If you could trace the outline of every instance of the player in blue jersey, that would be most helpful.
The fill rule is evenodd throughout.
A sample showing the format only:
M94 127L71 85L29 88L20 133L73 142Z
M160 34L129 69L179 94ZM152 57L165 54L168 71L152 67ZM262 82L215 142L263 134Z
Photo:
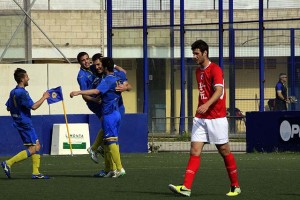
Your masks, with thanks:
M120 124L121 116L119 110L119 100L122 93L115 90L120 87L117 86L126 79L125 73L120 73L118 77L114 75L114 64L111 58L106 57L101 60L105 71L106 75L97 87L96 89L76 91L71 92L70 95L71 98L75 96L82 95L97 95L101 94L102 102L102 113L103 117L102 126L104 130L104 139L105 148L112 160L116 165L117 170L112 177L117 178L122 176L126 174L121 162L119 147L118 142L118 136Z
M96 152L100 150L98 149L103 149L103 154L105 166L103 170L101 170L95 174L94 173L94 177L103 177L107 178L112 176L111 172L110 174L111 169L116 170L116 166L111 159L112 158L108 155L107 151L104 151L104 145L103 136L104 134L102 128L101 131L99 131L93 144L89 149L93 150L91 151L98 150L94 152ZM90 66L90 69L96 77L93 82L92 84L92 88L90 89L96 89L100 82L101 82L105 75L102 65L101 58L103 57L102 54L98 53L93 55L92 59L93 63L94 64ZM102 117L98 119L102 120ZM101 111L102 107L101 109L100 107L100 113Z
M80 87L80 90L85 90L92 89L94 81L97 76L93 74L93 73L90 69L90 64L89 55L85 52L80 52L77 56L78 63L79 63L81 67L80 68L79 73L78 71L77 81ZM102 115L99 112L100 98L96 98L98 97L94 95L88 96L90 95L82 95L82 98L85 100L88 107L88 108L100 118L101 118Z
M92 58L93 64L90 68L94 75L96 75L99 79L94 81L93 85L97 85L105 76L105 73L104 73L101 61L102 55L100 54L95 54ZM119 85L118 90L122 92L126 91L130 91L132 88L132 87L128 82L127 78L125 78L122 84ZM122 76L124 72L126 75L126 69L125 71L122 67L115 65L114 66L114 75L118 76ZM124 105L122 95L119 101L119 110L121 114L121 116L125 114L125 107Z
M93 89L96 88L101 81L106 75L102 66L102 61L101 63L102 56L99 52L92 57L93 64L90 68L93 73L97 76L93 83ZM116 167L114 163L112 161L113 165L111 167L110 163L111 163L108 159L111 157L105 156L105 152L104 151L105 166L104 170L101 170L93 176L98 177L110 177L114 175ZM126 91L130 91L131 90L131 86L128 82L126 77L118 88L120 92ZM122 67L115 65L114 66L114 73L117 77L119 73L121 77L125 72L126 75L126 69L125 71ZM100 144L100 148L103 143L103 132L99 132L97 136L96 140L99 140L99 142L94 142L93 146L92 147L96 144ZM123 103L122 96L119 101L119 110L121 114L121 117L125 112L125 108ZM96 148L98 147L93 147Z
M90 61L89 56L86 52L80 52L77 56L77 60L81 67L77 77L77 80L81 90L94 89L99 83L102 79L102 75L97 74L96 70L96 66L102 69L100 58L103 56L100 53L96 54L92 57L93 65L90 65ZM96 138L91 146L87 150L90 155L92 160L96 163L98 163L98 156L99 152L104 158L104 151L102 146L103 142L103 130L101 129L98 133ZM99 119L102 117L100 105L102 100L96 95L82 95L83 99L85 100L88 107L92 112L96 114ZM116 66L115 67L117 70L126 72L122 67Z
M80 87L80 90L84 90L93 89L93 84L95 81L95 79L98 79L96 75L94 75L90 68L90 62L89 55L85 52L80 52L77 56L77 60L81 67L80 68L79 73L78 71L77 81ZM99 119L102 117L100 103L101 105L101 99L95 95L82 95L82 97L86 103L89 109L95 114L96 114ZM92 160L96 163L98 163L98 154L99 152L102 156L103 154L103 150L100 144L101 144L101 140L99 140L99 136L103 135L103 131L101 130L97 133L97 137L94 142L92 146L87 149L90 155Z
M9 98L6 103L7 109L10 113L13 119L13 125L18 131L23 141L24 145L27 149L20 152L11 158L1 163L1 165L7 177L11 179L11 168L15 162L19 162L31 156L33 165L32 179L48 179L49 177L40 173L39 171L40 163L40 156L39 151L41 146L31 120L31 110L35 110L39 108L46 99L51 95L47 92L44 93L41 99L34 103L29 94L25 89L28 84L29 78L26 71L20 68L17 68L14 73L14 78L18 85L12 90L11 90Z

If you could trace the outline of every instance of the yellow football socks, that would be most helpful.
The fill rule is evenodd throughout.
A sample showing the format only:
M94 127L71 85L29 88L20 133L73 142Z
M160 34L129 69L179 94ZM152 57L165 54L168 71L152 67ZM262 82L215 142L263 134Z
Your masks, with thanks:
M104 133L102 129L100 130L99 131L94 142L91 147L92 150L95 151L97 150L100 145L103 145L103 137Z
M24 150L20 152L8 160L6 162L9 167L11 167L14 163L19 162L23 160L27 159L28 155L27 157L27 153L26 150Z
M112 159L116 165L117 170L121 170L123 168L121 162L119 147L120 146L114 143L109 145L108 144L109 151L112 158Z
M104 153L105 169L103 169L107 172L116 170L116 165L113 160L111 154L110 154L108 145L104 145Z
M32 174L37 175L39 174L40 160L40 156L39 154L35 154L31 156L32 158L32 167L33 171Z
M109 161L109 157L108 148L105 144L104 149L104 166L105 164L104 170L105 172L109 172L111 170L110 165L111 167L111 163Z

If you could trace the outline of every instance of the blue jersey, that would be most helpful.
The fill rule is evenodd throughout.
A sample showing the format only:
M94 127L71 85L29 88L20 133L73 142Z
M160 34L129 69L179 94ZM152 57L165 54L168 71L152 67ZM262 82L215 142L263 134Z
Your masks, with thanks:
M31 116L31 109L34 103L29 95L29 93L22 87L16 86L10 93L9 99L7 100L6 105L10 112L16 125L21 127L24 126L32 125Z
M118 110L118 103L121 96L121 94L120 92L116 92L115 88L117 87L117 84L119 84L121 80L120 78L114 75L107 75L100 83L97 87L96 89L100 91L102 100L102 111L103 115L106 115L111 113L115 110Z
M85 90L92 89L92 84L94 80L96 77L90 70L82 68L81 67L77 77L77 80L80 87L80 90Z
M6 103L7 108L9 109L12 117L14 121L14 125L18 131L23 141L24 145L35 145L38 138L34 128L33 127L31 119L31 110L34 103L25 88L17 86L17 87L10 92L10 94L9 98Z
M285 85L281 82L280 81L276 84L275 88L275 92L277 100L278 99L282 99L278 96L277 91L280 90L281 90L282 95L286 100L287 98L287 89Z
M119 82L122 84L125 82L127 82L127 78L125 73L123 71L119 71L115 69L114 71L114 75L120 77L121 81ZM118 103L119 103L119 106L121 114L124 114L125 113L125 109L122 96L121 96Z
M275 92L276 96L275 101L275 105L274 110L278 111L279 110L287 110L287 105L286 101L285 101L287 99L287 89L285 85L280 81L279 80L275 87ZM285 100L280 98L277 92L279 90L281 90L281 93Z
M103 118L102 125L104 132L105 133L103 137L106 145L107 144L108 145L114 143L118 143L118 141L106 141L106 139L113 137L118 137L119 129L120 125L121 117L119 110L119 106L118 103L121 96L121 93L116 91L115 89L117 86L121 81L120 77L110 74L105 77L97 87L96 89L100 91L102 99L102 108Z
M100 74L95 71L95 69L92 69L94 70L90 70L95 74L96 77L93 82L92 85L92 89L94 89L99 85L102 80L102 79L106 77L107 76L103 73ZM114 69L114 75L119 77L121 78L120 82L121 84L126 81L127 81L127 79L126 74L122 71L121 71Z
M98 85L99 85L103 78L99 76L97 76L94 80L92 84L92 88L90 89L96 89Z
M80 68L80 70L77 77L77 80L81 90L95 89L101 80L89 70L88 69ZM101 109L101 105L97 103L91 101L87 101L86 103L88 107L92 112L96 114L98 118L101 118L102 116ZM97 97L94 95L92 95L92 97Z
M102 73L103 74L98 74L94 65L91 65L90 70L94 73L96 77L93 82L92 84L92 88L90 89L96 89L97 87L105 77L106 75ZM127 79L126 74L122 71L121 71L114 69L114 75L120 78L119 83L123 83L128 80ZM121 95L118 103L119 107L119 110L122 116L125 112L125 108L123 102L122 96ZM90 109L92 110L91 107Z
M114 75L120 77L121 81L120 79L121 83L122 84L127 81L127 78L125 72L114 69Z

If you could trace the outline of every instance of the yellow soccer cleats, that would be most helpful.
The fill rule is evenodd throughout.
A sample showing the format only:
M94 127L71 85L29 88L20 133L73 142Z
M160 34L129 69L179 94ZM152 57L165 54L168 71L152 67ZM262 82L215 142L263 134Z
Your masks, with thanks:
M235 186L231 186L231 187L230 191L225 195L230 196L236 196L240 194L241 192L241 191L240 187Z
M168 185L168 186L171 191L177 194L181 194L179 195L190 197L191 193L191 190L187 188L183 185L176 186L171 184Z

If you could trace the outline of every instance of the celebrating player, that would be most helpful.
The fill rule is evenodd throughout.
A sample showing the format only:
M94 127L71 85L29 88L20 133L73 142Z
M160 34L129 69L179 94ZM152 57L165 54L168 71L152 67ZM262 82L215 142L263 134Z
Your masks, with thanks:
M77 56L77 60L81 67L80 68L77 78L77 80L81 90L95 89L102 79L104 75L101 61L99 60L102 58L102 54L98 53L92 56L93 65L90 65L90 61L89 56L86 52L80 52ZM101 129L98 133L91 147L87 149L90 155L92 160L96 163L98 163L98 156L99 152L104 158L103 141L103 130ZM92 112L96 114L100 120L102 116L101 109L101 101L100 96L92 95L93 96L86 95L82 95L82 98L85 100L88 107ZM120 71L127 73L122 67L115 66L115 73L118 73ZM99 172L97 176L103 176L104 174ZM122 97L120 100L120 104L123 105L122 101ZM119 110L125 110L124 106Z
M85 52L80 52L77 56L77 60L81 67L80 68L79 73L78 71L77 81L80 87L80 90L84 90L93 89L93 83L94 83L97 76L93 74L93 73L90 68L90 62L89 55ZM90 155L92 160L96 163L98 163L98 158L97 154L99 153L103 156L103 149L100 144L101 144L103 132L102 128L98 133L96 138L92 146L87 149ZM101 110L101 105L100 107L101 100L100 98L94 95L91 96L87 95L82 95L82 98L85 100L88 107L92 112L96 114L99 119L102 117Z
M19 162L26 159L31 156L33 165L32 179L48 179L49 177L40 173L39 171L40 163L40 156L39 151L41 146L31 120L31 109L34 110L38 109L47 98L51 95L47 92L44 93L41 99L34 103L25 88L28 84L29 78L26 71L20 68L17 68L14 73L14 78L18 85L11 92L8 101L6 102L7 110L10 111L12 117L14 122L13 124L18 131L23 141L24 145L28 148L20 152L11 158L1 163L1 165L7 177L11 179L11 168L15 162Z
M102 60L102 55L99 53L95 54L94 54L92 58L93 64L90 68L93 73L97 76L93 83L93 89L97 88L98 85L106 75L103 68L101 58ZM110 157L106 155L106 151L104 151L104 154L105 168L93 175L96 177L111 177L115 174L116 170L116 166L114 162L110 161L111 157ZM127 78L126 78L121 85L119 85L116 89L116 90L121 92L126 91L130 91L132 86L128 83ZM97 149L97 145L103 146L103 131L100 131L97 136L95 141L91 148L93 149ZM114 66L114 75L117 76L121 76L121 78L125 72L126 75L126 69L125 71L122 67L115 65ZM123 102L122 95L119 100L119 111L121 115L121 119L125 112L125 108Z
M76 91L70 92L70 97L81 95L97 95L101 94L102 102L102 111L103 117L102 126L104 130L104 134L103 138L105 146L105 150L111 158L111 159L116 165L117 171L111 176L116 178L125 175L125 171L122 166L121 161L118 142L118 136L121 117L119 110L119 101L121 93L115 90L118 88L118 84L123 82L126 78L125 73L123 73L122 77L120 73L118 77L114 75L114 64L112 58L102 58L102 64L104 68L106 75L104 79L100 82L96 89ZM111 162L111 167L113 164Z

